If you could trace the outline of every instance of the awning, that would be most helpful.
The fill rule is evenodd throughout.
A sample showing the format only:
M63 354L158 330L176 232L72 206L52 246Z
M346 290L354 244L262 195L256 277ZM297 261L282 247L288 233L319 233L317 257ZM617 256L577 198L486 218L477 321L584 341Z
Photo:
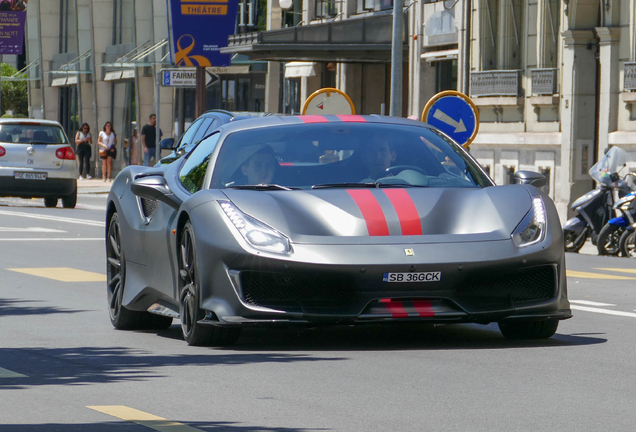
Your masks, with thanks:
M453 49L434 51L429 51L421 54L421 58L429 62L449 60L457 59L459 51L457 47Z
M134 79L135 75L135 69L138 67L146 67L156 65L169 64L169 51L161 57L160 61L154 61L150 56L158 50L162 49L168 45L168 39L164 39L157 43L153 44L149 41L135 47L130 44L112 45L108 48L112 52L106 54L106 60L111 60L101 64L104 81L113 81Z
M91 74L92 70L83 68L82 63L88 68L87 64L91 56L91 51L87 51L79 56L75 57L68 61L65 60L76 54L70 53L62 53L54 55L53 65L54 69L45 72L50 73L50 85L53 87L76 85L79 81L79 74ZM64 64L60 64L63 60Z
M385 13L376 15L312 25L306 25L289 28L229 36L228 47L221 48L221 54L239 53L248 56L251 60L319 62L360 62L389 63L391 59L392 27L392 13ZM408 45L404 44L404 51L408 50Z
M29 64L19 71L10 76L2 76L2 81L37 81L41 80L40 71L40 59L37 59Z
M68 77L62 77L58 78L53 78L51 82L51 87L56 87L65 86L67 82Z
M317 64L313 62L290 62L285 65L285 78L290 78L307 77L316 76L315 65Z

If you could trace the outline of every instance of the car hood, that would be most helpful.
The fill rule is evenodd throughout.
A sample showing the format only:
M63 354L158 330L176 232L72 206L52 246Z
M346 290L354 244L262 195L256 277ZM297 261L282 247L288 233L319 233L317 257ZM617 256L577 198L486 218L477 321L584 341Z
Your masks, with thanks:
M329 189L280 191L224 190L225 195L242 211L287 235L295 243L345 244L358 243L376 244L457 242L507 240L531 207L531 197L525 186L512 185L508 186L468 189L417 188Z

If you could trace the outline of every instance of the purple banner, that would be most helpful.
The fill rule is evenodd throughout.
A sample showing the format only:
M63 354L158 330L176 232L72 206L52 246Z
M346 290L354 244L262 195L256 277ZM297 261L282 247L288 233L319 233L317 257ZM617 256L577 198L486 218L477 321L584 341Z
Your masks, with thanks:
M168 12L170 41L171 63L176 66L182 67L203 66L229 66L231 62L231 54L220 54L220 49L228 45L228 36L234 34L238 5L238 0L168 0Z
M23 51L24 33L26 18L26 12L12 11L8 11L4 12L0 12L0 55L9 54L20 55Z

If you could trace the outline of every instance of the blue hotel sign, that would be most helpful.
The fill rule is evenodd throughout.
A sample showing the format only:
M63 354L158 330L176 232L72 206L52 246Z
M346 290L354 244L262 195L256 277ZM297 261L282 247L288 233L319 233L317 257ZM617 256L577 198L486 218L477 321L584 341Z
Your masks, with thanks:
M202 66L206 67L215 66L229 66L231 61L231 54L220 54L220 49L226 47L228 36L234 34L238 5L238 0L168 0L168 18L169 24L171 61L172 65L182 67Z

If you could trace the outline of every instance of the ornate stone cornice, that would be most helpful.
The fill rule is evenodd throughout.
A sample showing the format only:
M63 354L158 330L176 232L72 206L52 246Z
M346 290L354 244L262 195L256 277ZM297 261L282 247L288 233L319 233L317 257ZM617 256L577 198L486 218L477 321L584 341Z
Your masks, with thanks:
M600 40L601 45L618 43L620 41L621 31L621 27L598 27L594 29Z
M586 45L590 44L595 45L596 41L595 35L593 30L567 30L561 33L564 39L565 46L578 45Z

